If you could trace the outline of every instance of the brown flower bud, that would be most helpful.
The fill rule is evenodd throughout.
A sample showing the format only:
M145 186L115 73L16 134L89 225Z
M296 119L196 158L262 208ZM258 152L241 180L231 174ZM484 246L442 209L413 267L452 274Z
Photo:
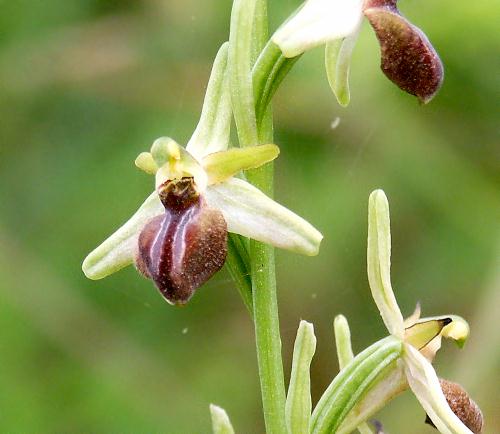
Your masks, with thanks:
M444 379L440 379L441 388L451 409L460 420L475 434L479 434L482 432L483 424L483 416L481 411L477 404L470 398L462 386L456 383ZM433 426L434 426L428 415L425 422Z
M147 277L153 280L163 296L172 304L185 304L199 287L204 283L223 266L227 252L227 225L220 211L209 208L201 196L195 191L193 178L183 178L180 180L168 181L159 188L159 196L165 208L165 213L152 219L144 228L139 237L139 248L136 264L137 268Z
M396 0L366 0L364 7L364 13L374 30L381 46L381 69L388 78L403 90L418 97L422 103L427 103L432 99L439 89L442 83L444 74L440 58L423 32L402 16L396 6Z

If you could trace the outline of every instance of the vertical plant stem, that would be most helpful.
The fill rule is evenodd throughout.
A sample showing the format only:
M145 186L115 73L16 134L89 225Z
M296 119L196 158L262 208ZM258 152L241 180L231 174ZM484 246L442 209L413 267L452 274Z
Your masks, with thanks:
M285 415L285 393L276 289L274 251L272 247L252 240L250 244L250 261L256 346L266 431L270 434L286 434ZM240 146L246 146L272 142L272 120L270 108L266 113L258 130L257 125L252 77L252 65L267 39L267 0L235 0L232 9L229 57L231 76L231 87L233 110L238 131ZM261 168L247 172L248 180L267 194L272 196L273 188L273 165L269 164Z

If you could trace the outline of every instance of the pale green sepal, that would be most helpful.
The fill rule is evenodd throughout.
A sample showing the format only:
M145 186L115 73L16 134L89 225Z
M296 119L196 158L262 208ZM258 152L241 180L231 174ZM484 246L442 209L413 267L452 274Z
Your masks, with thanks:
M382 372L374 383L376 383L356 405L352 409L337 430L335 434L349 434L356 428L363 434L373 433L367 424L362 422L368 420L394 398L408 388L402 360L398 359Z
M390 274L391 239L390 228L389 205L385 193L381 190L377 190L372 192L369 198L367 263L368 278L373 298L379 310L383 320L390 334L402 338L404 334L404 323L403 318L392 289Z
M211 418L212 424L213 434L234 434L234 430L232 426L229 418L225 410L220 407L210 403L210 408Z
M359 26L362 18L362 0L307 0L299 11L279 28L272 37L272 41L279 46L284 56L289 58L294 57L310 49L332 40L346 37L354 33Z
M334 328L336 347L339 364L339 368L342 369L351 362L354 357L353 351L352 350L350 329L346 318L342 315L337 315L334 321ZM361 434L372 434L372 431L366 423L361 423L356 427ZM350 414L354 414L352 410Z
M316 338L314 334L314 328L312 324L301 320L298 330L293 353L291 377L286 401L285 414L287 429L289 434L303 434L309 432L309 427L312 407L310 385L310 365L316 349Z
M186 147L187 151L191 153L199 161L208 154L224 150L228 148L230 136L231 114L231 101L229 83L229 75L227 67L228 53L228 43L226 42L220 48L215 59L207 88L199 122L193 134Z
M429 417L441 434L472 434L472 431L466 427L454 413L449 406L441 388L439 380L432 366L422 354L410 345L405 345L403 357L405 364L405 370L409 385Z
M359 34L360 26L350 35L344 38L331 41L326 44L325 49L325 64L328 81L330 86L340 105L345 107L350 103L349 75L351 56Z
M445 326L450 323L451 319L446 317L445 318L433 319L425 321L421 320L417 321L414 325L405 329L404 341L410 344L417 349L421 349L431 342L435 337L439 335Z
M343 369L338 374L322 396L313 412L311 420L311 434L329 434L336 431L353 409L380 380L381 376L385 376L395 365L396 361L401 357L403 341L393 336L389 336L372 345L359 354Z
M233 148L228 150L210 154L203 158L202 165L208 176L208 183L213 184L221 182L227 179L241 171L259 167L266 163L275 159L279 154L279 148L273 144L268 144L264 145L250 146L243 148Z
M157 173L158 167L156 163L151 154L151 153L147 152L143 152L138 155L138 156L135 161L135 165L140 169L147 173L153 175Z
M267 196L258 189L247 182L237 178L231 178L224 182L210 186L205 193L205 198L209 206L218 209L222 212L227 224L229 232L235 233L284 249L312 256L318 253L320 243L323 237L311 224Z
M138 247L137 246L139 234L144 226L154 217L164 212L164 208L160 201L156 192L153 192L129 220L86 257L82 265L82 270L88 278L95 280L103 278L134 262Z

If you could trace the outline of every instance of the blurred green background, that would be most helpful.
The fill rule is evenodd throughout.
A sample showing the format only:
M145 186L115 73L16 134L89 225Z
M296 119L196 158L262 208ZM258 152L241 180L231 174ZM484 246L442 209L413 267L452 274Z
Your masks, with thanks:
M95 282L85 279L80 268L83 257L133 212L151 188L151 178L134 168L133 159L159 136L168 135L185 144L196 124L213 56L227 36L231 2L219 0L21 0L0 2L0 422L0 432L73 433L209 433L209 402L220 404L229 412L238 433L263 433L252 324L231 280L224 270L204 286L185 309L167 305L149 282L139 277L131 267L107 279ZM276 165L276 197L313 223L326 235L320 255L313 259L278 251L278 279L285 373L289 375L292 345L300 318L314 322L319 344L313 364L313 395L316 400L337 371L332 325L335 314L344 313L350 321L355 351L359 351L386 333L369 293L365 269L367 200L372 189L383 187L390 199L393 236L393 284L404 314L410 314L419 300L426 315L452 312L466 317L472 325L471 339L462 352L447 342L434 363L441 376L462 383L485 412L487 433L499 432L500 312L500 235L498 101L500 61L497 4L489 0L472 2L405 0L400 5L403 12L425 31L444 60L446 75L441 93L426 107L393 86L379 70L379 47L366 22L352 62L351 105L345 110L337 105L326 81L321 48L303 57L286 80L275 99L276 141L283 151ZM425 414L412 394L404 393L379 414L388 433L434 433L423 424ZM271 23L275 27L300 3L296 0L270 1Z

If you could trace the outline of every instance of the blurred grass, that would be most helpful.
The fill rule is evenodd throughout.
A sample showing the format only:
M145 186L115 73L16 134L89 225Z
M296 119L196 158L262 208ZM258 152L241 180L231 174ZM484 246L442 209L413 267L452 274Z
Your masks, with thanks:
M168 134L183 143L195 127L213 55L227 37L230 1L36 1L1 2L0 29L0 309L0 431L5 432L145 432L186 433L206 432L209 425L208 402L218 403L227 410L239 432L263 432L251 323L229 277L223 271L205 286L184 310L166 306L151 285L130 269L97 283L86 280L79 269L83 256L131 214L151 187L149 178L133 168L133 159L159 136ZM429 106L422 106L389 83L378 69L378 47L373 33L365 27L355 51L352 68L352 103L346 110L337 106L327 86L320 48L301 60L276 96L276 140L283 151L277 164L277 198L315 224L326 236L318 258L304 258L285 252L278 252L278 275L286 372L289 368L294 336L300 317L315 323L319 346L313 365L313 393L316 400L337 370L331 321L340 311L349 318L357 352L385 333L368 291L365 270L367 197L374 188L383 187L390 199L393 233L393 280L402 309L409 314L420 299L425 314L455 312L471 320L471 343L462 352L447 344L435 362L441 375L464 384L485 412L488 434L500 426L498 406L490 397L500 385L498 327L498 267L500 154L498 129L499 45L495 5L488 1L469 2L405 0L400 9L426 32L443 58L447 75L441 92ZM392 403L380 416L389 433L433 433L423 425L424 413L409 393ZM276 26L299 2L286 0L270 2L272 21ZM340 124L332 131L331 122L339 116Z

